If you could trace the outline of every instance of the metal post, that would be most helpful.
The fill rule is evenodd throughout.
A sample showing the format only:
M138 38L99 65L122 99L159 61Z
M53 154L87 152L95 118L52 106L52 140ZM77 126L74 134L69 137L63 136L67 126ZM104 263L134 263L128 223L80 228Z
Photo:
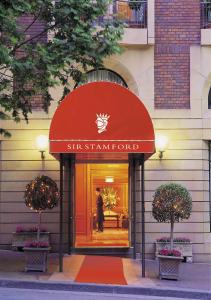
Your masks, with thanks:
M68 161L68 185L67 183L68 189L68 253L70 256L71 252L71 214L72 196L72 155Z
M210 222L210 233L211 231L211 141L208 142L209 159L209 176L208 174L209 178L209 206Z
M60 237L59 254L59 272L63 272L63 155L61 152L60 157Z
M141 176L141 195L142 219L142 277L145 278L145 178L144 173L145 169L144 162L144 153L143 155L142 161Z
M134 157L132 159L132 192L133 210L133 259L136 259L136 161Z

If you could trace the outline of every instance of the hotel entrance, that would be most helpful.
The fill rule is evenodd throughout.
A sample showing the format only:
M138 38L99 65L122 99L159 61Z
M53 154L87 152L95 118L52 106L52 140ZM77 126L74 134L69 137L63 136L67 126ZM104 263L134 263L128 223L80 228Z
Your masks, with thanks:
M118 84L109 82L92 82L79 87L67 95L58 107L52 119L50 130L50 153L60 161L60 226L59 230L60 246L60 271L63 271L63 251L91 250L95 254L97 249L106 249L105 254L109 251L115 255L120 248L130 250L129 254L135 258L137 253L141 253L142 261L142 276L145 277L145 236L144 171L145 161L155 152L154 133L152 121L147 110L139 98L126 88ZM99 214L96 201L99 194L102 199L103 227L98 228L99 220ZM68 176L64 176L66 172L70 172Z
M100 163L76 163L75 168L75 215L74 219L75 223L75 248L103 248L110 247L114 248L123 247L129 248L130 244L130 212L131 210L129 202L129 165L126 163L114 163L110 164ZM99 190L103 201L102 231L98 229L98 212L99 208L97 204L97 199L96 190Z

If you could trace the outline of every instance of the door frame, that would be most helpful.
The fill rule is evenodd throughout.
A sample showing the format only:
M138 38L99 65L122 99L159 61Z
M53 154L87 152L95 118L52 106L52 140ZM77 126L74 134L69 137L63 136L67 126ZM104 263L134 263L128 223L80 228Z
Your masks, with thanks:
M74 167L72 164L72 168L74 168L74 175L76 171L76 164L90 164L88 165L95 164L99 164L97 165L106 164L127 164L128 166L128 183L127 181L128 187L128 191L127 195L128 207L129 224L128 231L128 240L129 244L127 248L126 246L122 247L119 246L115 248L117 249L121 249L120 248L124 249L131 248L132 243L131 236L131 219L130 215L131 215L130 209L131 203L130 187L129 168L129 164L130 166L129 160L121 160L123 161L117 160L108 161L102 160L88 160L84 161L80 161L78 162L74 161ZM72 220L72 227L70 228L75 229L74 230L71 234L69 229L69 233L72 238L71 242L69 242L68 247L72 247L69 251L69 253L78 249L85 249L82 247L77 247L75 246L76 238L76 226L75 221L76 223L75 212L75 206L74 204L76 200L75 201L76 183L75 177L76 176L72 177L72 181L74 181L74 189L73 194L71 198L72 204L73 209L71 211L72 215L67 218ZM101 247L107 249L108 248L109 250L109 247L103 246ZM92 248L91 246L87 248L90 249L95 249L95 247ZM91 200L92 196L90 199Z
M76 185L75 178L75 167L76 163L87 164L103 164L107 163L112 164L128 164L128 170L129 168L128 177L128 204L129 226L128 230L129 248L133 249L132 256L135 260L137 251L136 242L137 221L136 214L136 206L137 208L136 202L140 200L137 199L136 186L136 170L139 165L140 161L140 155L136 156L133 154L128 154L128 160L112 160L108 161L100 160L84 160L76 162L75 155L71 155L69 158L69 164L70 172L68 172L69 176L68 178L70 187L68 190L68 253L71 254L75 249L79 249L75 245L75 239L76 235L75 230L75 192L76 188L75 183Z
M69 160L69 170L67 178L69 183L68 202L68 228L67 232L69 237L68 240L68 253L71 253L74 248L73 247L74 238L72 233L74 232L74 224L73 220L74 206L75 178L74 180L75 174L74 175L75 165L75 154L69 153L65 158L61 152L60 157L60 226L59 239L60 243L59 248L59 271L62 272L63 270L63 233L64 235L63 216L64 211L63 208L63 196L64 172L64 168L65 162ZM145 277L145 202L145 180L144 176L145 168L145 153L140 154L129 154L129 161L123 161L133 166L131 173L133 176L132 180L133 184L132 194L133 198L131 196L130 201L137 202L135 179L136 179L136 168L141 166L141 190L140 194L141 198L141 209L142 245L142 277ZM137 217L133 218L134 234L134 248L133 257L136 258L136 218ZM118 161L105 161L108 163L121 163ZM136 212L135 206L133 206L133 211L134 217ZM103 163L98 161L91 161L94 163Z

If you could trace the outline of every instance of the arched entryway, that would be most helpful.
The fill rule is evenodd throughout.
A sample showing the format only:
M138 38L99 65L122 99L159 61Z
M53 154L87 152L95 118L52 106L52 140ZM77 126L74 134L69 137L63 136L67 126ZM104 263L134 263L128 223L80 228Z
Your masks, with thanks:
M141 253L143 266L142 271L144 277L145 271L144 265L145 257L144 200L144 161L150 157L155 151L154 140L154 131L151 119L145 107L138 97L121 85L109 82L96 82L81 86L76 89L65 98L57 109L52 120L50 130L50 153L60 160L60 187L62 198L60 202L60 270L62 270L63 243L67 240L70 247L76 248L80 246L79 234L85 247L93 247L90 242L94 243L93 234L94 225L93 200L93 191L99 185L104 188L109 187L102 184L102 179L115 174L118 183L123 182L119 191L119 195L125 183L125 193L120 195L124 200L118 208L111 213L118 228L121 214L124 209L130 209L130 216L128 228L128 240L124 240L132 250L134 258L137 252L136 245L137 230L136 215L136 203L141 201L142 226L141 233L142 237L141 241L142 247ZM64 227L64 193L69 201L67 231ZM140 195L137 195L135 186L137 181L141 182ZM137 172L141 165L140 180L137 176ZM64 172L68 172L68 180L64 179ZM110 174L106 171L111 164ZM118 172L114 173L115 167Z

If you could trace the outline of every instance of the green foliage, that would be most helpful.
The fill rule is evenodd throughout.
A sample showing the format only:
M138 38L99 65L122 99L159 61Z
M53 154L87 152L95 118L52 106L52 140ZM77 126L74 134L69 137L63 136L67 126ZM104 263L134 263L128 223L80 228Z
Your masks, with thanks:
M106 14L107 8L111 0L64 0L60 1L44 0L18 0L14 1L0 1L0 105L2 108L0 115L0 119L5 119L9 115L16 121L20 121L22 115L28 122L28 116L32 111L32 99L33 95L42 95L42 104L43 110L47 112L52 99L48 89L61 84L64 89L64 96L71 88L69 84L72 80L77 83L82 81L84 73L91 68L95 69L102 67L104 58L113 54L121 52L118 44L123 32L123 27L115 18L109 20L98 26L98 18ZM39 21L43 22L39 34L30 35L28 34L33 25ZM31 23L24 27L18 20L22 15L31 16ZM47 33L52 37L46 40ZM7 134L2 128L0 133Z
M26 187L26 188L24 196L26 206L35 211L40 212L47 209L52 209L56 206L58 205L59 197L59 193L57 185L52 179L47 176L42 175L42 176L36 178L29 183Z
M174 223L184 219L188 219L190 216L192 208L192 200L190 194L185 187L178 184L172 183L162 185L156 190L153 198L152 209L152 213L154 218L159 222L169 222Z
M108 210L110 210L116 207L117 205L118 195L117 190L116 190L112 187L104 187L102 190L102 194L104 205Z

